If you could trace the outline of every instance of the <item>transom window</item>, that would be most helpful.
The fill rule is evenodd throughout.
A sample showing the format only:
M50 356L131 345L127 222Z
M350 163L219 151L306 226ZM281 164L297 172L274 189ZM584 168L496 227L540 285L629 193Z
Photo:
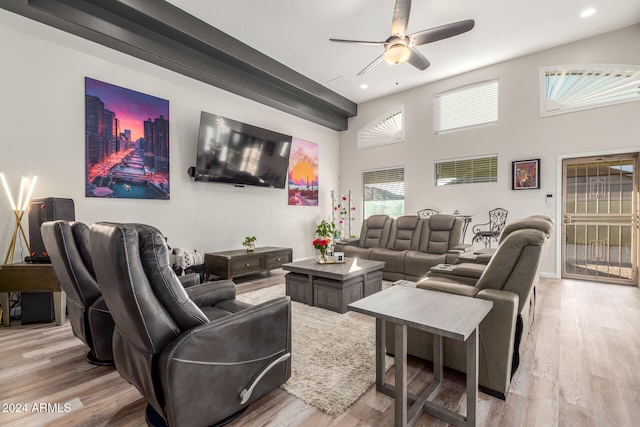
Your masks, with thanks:
M498 80L492 80L448 91L434 96L434 132L435 134L498 123Z
M390 217L395 218L404 215L404 167L396 167L398 168L369 171L363 171L363 198L364 204L363 215L365 219L374 214L385 214Z
M405 140L404 111L404 105L401 105L374 119L357 132L357 149L369 148L376 146L401 142Z
M640 66L604 64L574 64L541 68L540 73L541 80L540 85L541 94L540 107L540 116L546 116L553 115L627 102L640 100Z
M496 153L491 155L436 161L434 165L435 183L435 187L453 185L497 182L497 167L498 157Z

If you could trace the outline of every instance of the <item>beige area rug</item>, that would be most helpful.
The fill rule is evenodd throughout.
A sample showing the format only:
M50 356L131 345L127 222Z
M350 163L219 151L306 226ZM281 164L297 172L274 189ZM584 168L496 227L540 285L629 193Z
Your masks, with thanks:
M292 301L292 377L282 386L286 391L332 416L340 415L375 383L375 318L351 312L341 314ZM253 304L262 302L285 295L285 284L237 295L237 299ZM393 365L393 358L387 356L386 365L387 369Z

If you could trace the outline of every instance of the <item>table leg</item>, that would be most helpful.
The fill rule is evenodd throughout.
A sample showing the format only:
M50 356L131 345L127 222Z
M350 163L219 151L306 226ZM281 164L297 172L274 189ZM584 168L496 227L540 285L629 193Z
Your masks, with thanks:
M376 390L381 391L383 390L385 382L385 357L386 353L385 342L385 321L379 318L376 318Z
M434 378L434 382L440 384L442 383L443 375L443 339L442 335L433 334L433 364Z
M395 427L403 427L407 425L407 325L395 324L395 412Z
M52 292L53 296L55 322L58 327L64 324L66 312L66 294L63 290L59 292Z
M478 352L477 327L469 336L466 342L466 374L467 396L467 403L466 426L476 426L476 413L478 384L478 374L477 370L478 362Z
M2 307L3 312L2 317L3 325L6 327L10 326L10 312L9 293L3 292L1 293L0 294L0 304Z

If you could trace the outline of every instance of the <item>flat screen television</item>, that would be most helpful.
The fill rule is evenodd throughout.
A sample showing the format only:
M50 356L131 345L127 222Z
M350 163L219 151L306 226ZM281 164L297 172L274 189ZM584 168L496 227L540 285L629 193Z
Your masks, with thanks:
M196 181L226 183L241 185L251 185L283 189L286 185L292 139L293 137L202 111L201 115L196 163L194 177Z

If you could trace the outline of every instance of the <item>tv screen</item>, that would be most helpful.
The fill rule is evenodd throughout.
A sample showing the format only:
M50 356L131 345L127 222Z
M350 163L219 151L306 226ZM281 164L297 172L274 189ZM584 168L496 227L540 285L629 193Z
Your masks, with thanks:
M292 137L272 131L202 111L201 115L198 144L198 148L194 179L198 181L228 183L240 185L252 185L276 188L285 188L287 177Z

